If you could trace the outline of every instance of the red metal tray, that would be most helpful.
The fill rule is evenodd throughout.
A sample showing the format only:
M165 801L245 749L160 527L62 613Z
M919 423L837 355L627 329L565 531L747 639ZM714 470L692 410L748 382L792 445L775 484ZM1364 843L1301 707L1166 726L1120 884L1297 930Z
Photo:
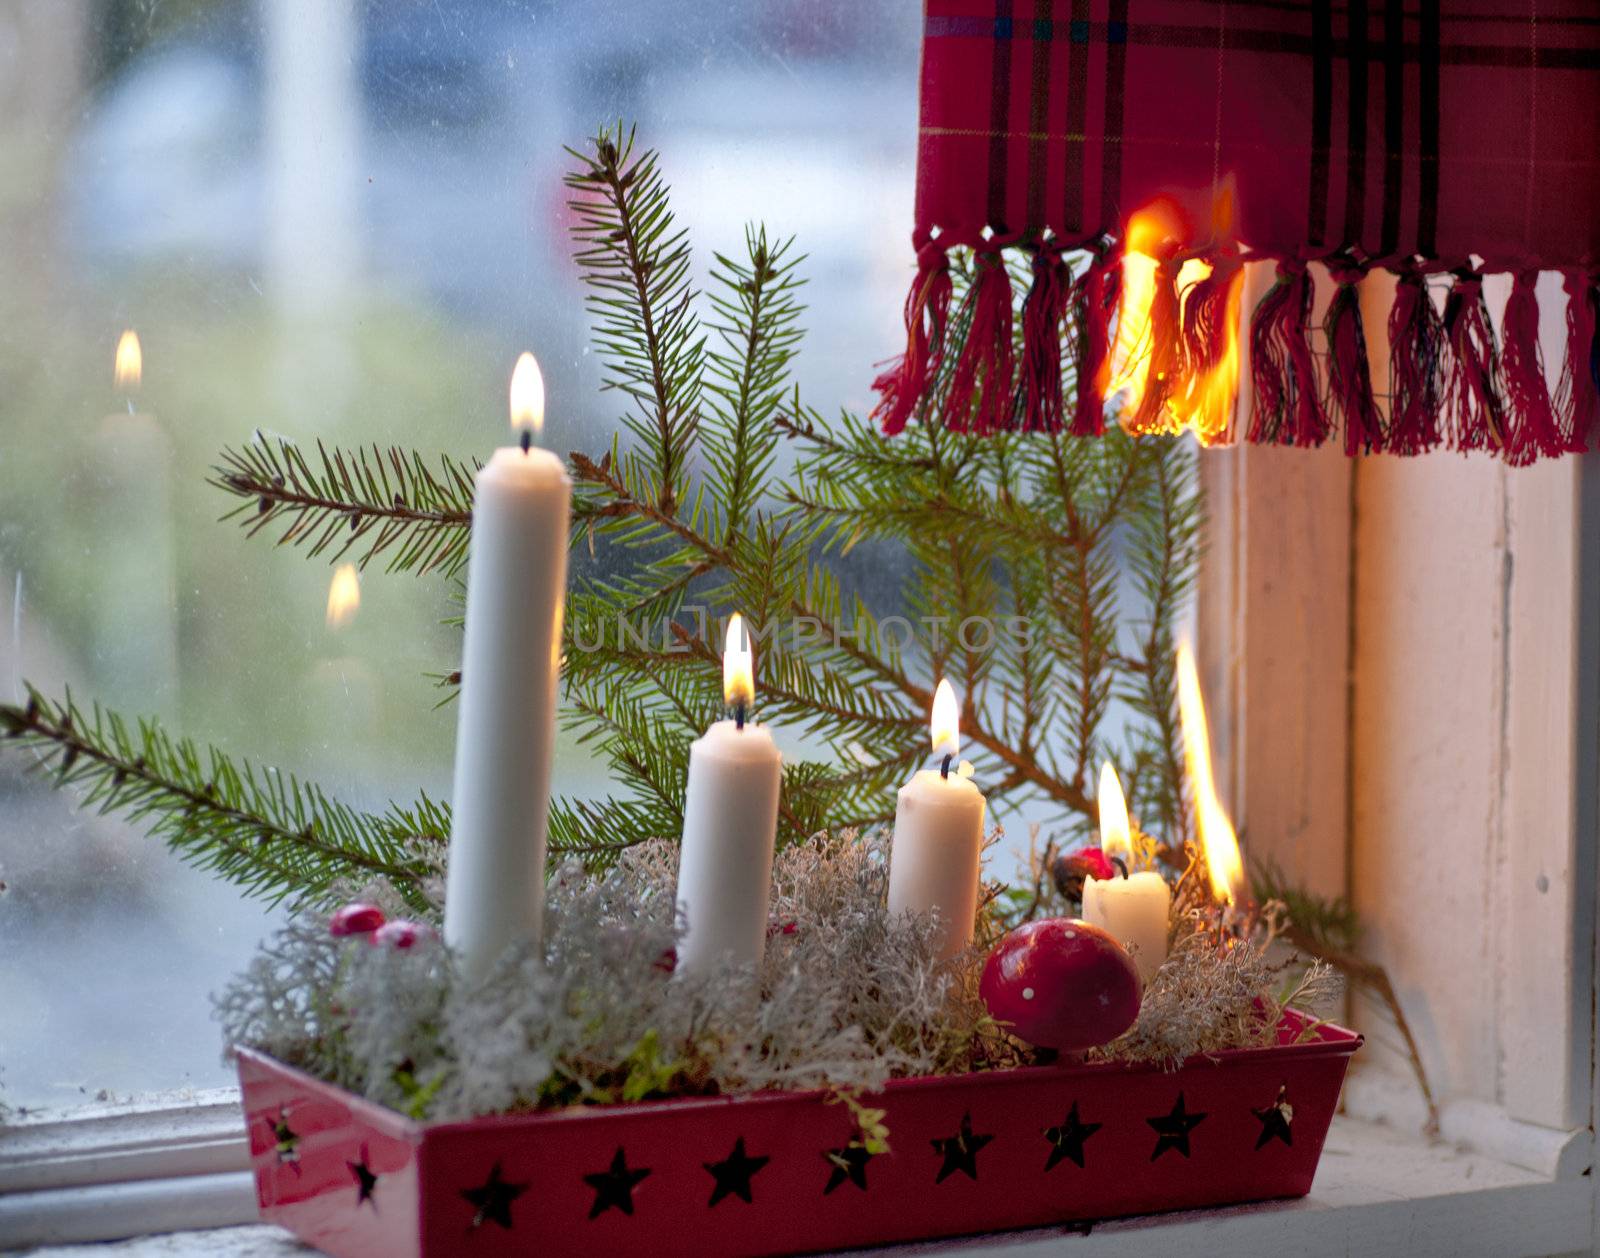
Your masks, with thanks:
M1324 1023L1297 1043L1306 1021L1291 1012L1280 1027L1280 1045L1191 1060L1175 1072L1116 1065L1056 1066L894 1081L868 1103L886 1109L891 1151L870 1158L850 1144L856 1128L849 1109L817 1093L774 1093L575 1109L454 1123L417 1123L251 1051L240 1052L239 1069L261 1214L336 1258L434 1258L441 1255L755 1255L806 1252L1307 1194L1358 1034Z

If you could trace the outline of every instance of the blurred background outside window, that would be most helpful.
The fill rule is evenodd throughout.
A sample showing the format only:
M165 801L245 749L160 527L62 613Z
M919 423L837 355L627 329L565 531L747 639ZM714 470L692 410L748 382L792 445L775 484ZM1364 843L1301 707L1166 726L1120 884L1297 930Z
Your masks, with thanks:
M426 676L455 666L459 634L439 622L454 610L437 578L364 576L357 608L329 611L331 568L244 538L215 519L228 502L204 483L213 454L261 429L307 442L386 443L481 457L505 439L505 382L517 350L534 348L548 378L550 445L600 449L619 408L601 393L566 237L562 150L611 120L637 120L643 142L659 149L703 273L714 249L736 251L747 219L798 237L809 259L809 342L797 372L805 396L822 410L868 408L873 360L893 352L909 263L919 12L898 0L45 0L9 0L0 11L0 682L13 694L25 679L169 722L171 729L316 780L359 805L448 791L454 720ZM227 1083L208 1001L277 915L180 862L119 821L83 814L8 755L0 769L0 1099L28 1108ZM555 768L562 791L598 791L597 765L568 747ZM143 342L142 382L113 383L113 352L125 327Z

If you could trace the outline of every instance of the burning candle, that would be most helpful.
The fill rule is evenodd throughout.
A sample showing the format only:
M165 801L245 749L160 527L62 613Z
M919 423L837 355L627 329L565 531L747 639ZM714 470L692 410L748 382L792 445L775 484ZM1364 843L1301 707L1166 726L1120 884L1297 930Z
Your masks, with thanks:
M1101 846L1104 855L1117 866L1118 873L1109 880L1085 879L1083 895L1083 919L1102 928L1129 951L1138 968L1142 982L1148 985L1167 955L1171 892L1165 879L1153 869L1129 870L1134 858L1126 800L1113 765L1105 761L1101 770L1098 805Z
M1186 768L1195 806L1197 828L1213 898L1228 910L1248 899L1248 887L1236 834L1230 819L1217 796L1211 763L1207 720L1193 652L1187 642L1180 642L1177 651L1177 679Z
M946 958L960 952L971 943L977 906L986 799L969 778L949 772L959 756L959 708L948 680L941 680L936 689L929 726L933 753L942 758L939 769L920 769L899 793L891 853L888 905L890 914L936 912L941 924L939 955Z
M720 962L757 966L764 953L769 895L781 777L781 755L768 729L748 719L753 697L753 654L740 615L734 614L728 625L723 659L724 697L734 717L714 723L691 747L676 899L686 929L676 951L679 971L705 971Z
M544 387L536 360L525 352L515 365L510 392L512 426L521 433L519 445L498 449L476 476L471 534L444 936L469 974L482 974L516 939L539 939L542 926L550 765L553 748L567 557L571 483L560 458L532 444L544 420Z

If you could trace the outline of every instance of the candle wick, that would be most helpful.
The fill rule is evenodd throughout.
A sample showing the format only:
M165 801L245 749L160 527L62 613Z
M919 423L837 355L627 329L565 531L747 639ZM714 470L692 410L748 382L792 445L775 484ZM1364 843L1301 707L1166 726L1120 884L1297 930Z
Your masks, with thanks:
M943 758L941 769L941 777L947 781L953 755L947 753Z
M1129 872L1127 864L1121 857L1114 856L1109 858L1111 862L1117 869L1123 879L1129 878Z
M524 428L521 433L520 442L520 446L523 453L526 454L530 451L533 437L530 429Z
M736 729L741 731L744 729L747 717L747 706L744 702L735 703L734 710Z

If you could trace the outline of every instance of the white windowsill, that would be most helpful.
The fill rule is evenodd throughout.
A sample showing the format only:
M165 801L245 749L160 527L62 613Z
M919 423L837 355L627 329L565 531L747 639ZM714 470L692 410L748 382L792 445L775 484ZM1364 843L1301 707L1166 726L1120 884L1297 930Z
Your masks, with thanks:
M1021 1258L1063 1253L1090 1258L1228 1253L1234 1258L1281 1257L1290 1238L1296 1256L1399 1253L1454 1258L1477 1254L1516 1258L1590 1251L1593 1239L1593 1183L1585 1174L1561 1180L1373 1123L1340 1117L1329 1136L1312 1194L1303 1200L1118 1220L1096 1225L1087 1236L1065 1227L874 1250L884 1256L993 1254ZM112 1185L84 1185L19 1193L0 1199L0 1243L34 1245L83 1240L96 1224L100 1237L126 1235L155 1228L164 1208L188 1215L186 1222L165 1224L168 1234L86 1249L60 1246L35 1251L35 1258L114 1258L124 1255L254 1255L283 1258L307 1253L286 1233L261 1225L217 1228L229 1222L244 1223L254 1215L254 1192L248 1171L234 1171ZM0 1141L0 1169L4 1166L5 1144Z
M249 1169L249 1159L241 1124L237 1088L223 1088L181 1094L164 1094L128 1102L103 1103L58 1114L37 1112L0 1129L0 1198L15 1193L138 1180L157 1180Z

